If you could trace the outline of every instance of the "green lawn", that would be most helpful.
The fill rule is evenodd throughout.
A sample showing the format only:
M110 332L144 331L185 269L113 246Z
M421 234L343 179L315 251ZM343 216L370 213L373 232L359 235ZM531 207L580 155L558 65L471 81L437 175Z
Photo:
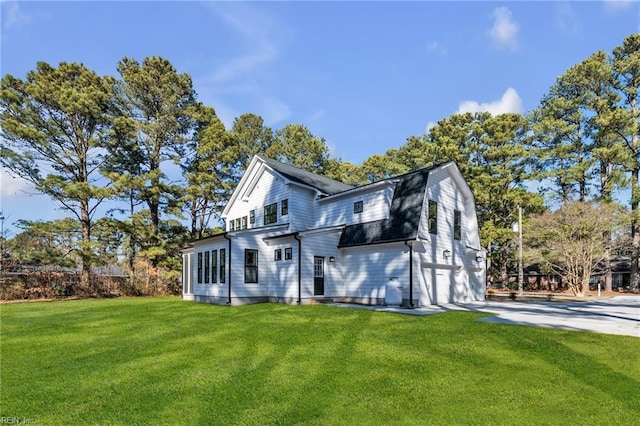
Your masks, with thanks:
M129 298L1 305L1 372L0 417L15 417L41 425L70 424L408 424L637 424L640 413L638 394L640 387L640 339L627 337L476 322L483 314L456 312L419 317L315 305L299 306L264 304L230 308L182 301L176 298Z

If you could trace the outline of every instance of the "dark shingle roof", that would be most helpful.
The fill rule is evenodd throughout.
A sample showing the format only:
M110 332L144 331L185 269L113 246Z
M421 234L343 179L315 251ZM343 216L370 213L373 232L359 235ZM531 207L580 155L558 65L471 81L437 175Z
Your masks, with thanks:
M344 229L338 247L348 247L410 240L417 238L418 231L428 176L432 168L426 168L395 178L399 180L395 188L390 210L389 218L365 223L350 225Z
M262 156L257 156L270 167L291 181L313 187L314 188L328 195L332 195L341 192L352 189L353 187L326 177L297 168Z

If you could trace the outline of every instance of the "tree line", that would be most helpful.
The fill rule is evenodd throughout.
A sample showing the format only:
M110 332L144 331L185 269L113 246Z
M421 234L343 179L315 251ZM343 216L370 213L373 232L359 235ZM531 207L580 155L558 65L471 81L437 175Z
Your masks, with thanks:
M523 114L459 113L443 119L423 135L409 136L404 145L370 157L358 166L331 156L324 138L314 135L304 124L288 124L278 130L267 127L260 116L248 112L236 118L227 130L213 107L199 102L189 74L179 73L167 59L152 56L141 61L124 57L116 66L118 76L101 76L81 64L64 62L55 67L41 61L22 79L6 74L0 83L1 165L28 181L70 215L68 219L49 222L18 221L19 234L6 242L2 255L5 263L81 265L83 289L91 293L91 265L119 262L134 279L142 263L164 277L178 277L180 268L179 248L191 239L202 238L220 230L220 214L252 156L256 153L357 186L445 161L455 161L472 188L476 198L482 245L487 250L490 281L505 280L514 258L515 246L511 227L520 205L528 216L543 214L548 204L567 205L576 202L614 203L616 191L631 190L627 209L631 214L632 287L639 289L638 258L640 254L639 182L640 157L638 88L640 84L640 34L632 34L610 53L598 51L560 76L533 111ZM117 207L105 213L104 208L117 200ZM539 190L532 190L531 182L538 182ZM609 240L618 235L612 231Z

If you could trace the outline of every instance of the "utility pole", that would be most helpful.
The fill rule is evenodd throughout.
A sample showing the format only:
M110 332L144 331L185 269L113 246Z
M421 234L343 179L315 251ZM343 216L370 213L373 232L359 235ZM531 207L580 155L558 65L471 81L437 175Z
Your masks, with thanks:
M0 273L4 273L4 262L5 244L4 225L5 217L2 212L1 210L0 213Z
M523 294L524 275L523 270L523 253L522 230L522 210L521 206L518 206L518 221L519 243L519 259L518 282L518 290L519 294Z

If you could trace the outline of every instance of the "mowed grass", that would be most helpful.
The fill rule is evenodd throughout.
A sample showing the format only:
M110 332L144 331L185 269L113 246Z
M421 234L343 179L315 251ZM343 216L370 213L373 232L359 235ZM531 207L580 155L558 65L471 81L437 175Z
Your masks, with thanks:
M192 303L175 298L129 298L1 305L1 378L0 415L47 425L66 424L377 424L636 424L640 416L640 339L635 338L477 322L484 314L455 312L419 317L317 305L293 306L270 304L230 307Z

